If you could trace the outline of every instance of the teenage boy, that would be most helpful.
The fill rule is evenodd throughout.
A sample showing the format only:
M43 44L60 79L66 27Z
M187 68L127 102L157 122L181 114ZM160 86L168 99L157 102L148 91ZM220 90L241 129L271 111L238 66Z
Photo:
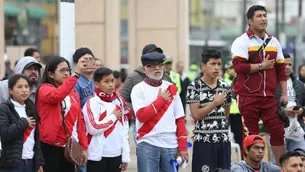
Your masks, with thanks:
M218 168L229 169L231 161L231 147L227 119L229 116L231 100L232 99L230 85L223 80L217 79L221 70L222 60L221 53L214 49L206 49L202 54L201 68L204 75L200 78L194 81L188 86L187 93L187 103L190 104L190 109L192 116L196 123L194 133L193 160L192 167L192 171L200 171L203 169L207 171L212 171ZM201 156L203 155L210 155L208 156Z

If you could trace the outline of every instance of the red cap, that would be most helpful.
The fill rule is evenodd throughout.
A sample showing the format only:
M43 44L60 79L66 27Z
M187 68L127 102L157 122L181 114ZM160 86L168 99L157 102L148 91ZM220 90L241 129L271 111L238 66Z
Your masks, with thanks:
M250 136L246 136L243 143L243 149L246 149L247 147L257 143L264 143L264 141L262 137L258 135L248 135ZM255 139L255 138L259 138L260 139Z

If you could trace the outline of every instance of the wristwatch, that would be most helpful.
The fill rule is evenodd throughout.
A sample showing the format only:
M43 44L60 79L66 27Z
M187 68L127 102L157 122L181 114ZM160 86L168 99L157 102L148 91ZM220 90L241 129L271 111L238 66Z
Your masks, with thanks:
M80 74L76 72L74 72L74 77L78 79L80 76Z
M262 69L262 63L259 63L259 71L263 70Z

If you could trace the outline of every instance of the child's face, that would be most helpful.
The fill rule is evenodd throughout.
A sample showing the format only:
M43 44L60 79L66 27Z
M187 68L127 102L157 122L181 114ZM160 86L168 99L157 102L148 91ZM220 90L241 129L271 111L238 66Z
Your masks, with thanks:
M102 92L106 94L110 95L114 92L115 84L114 78L112 74L105 76L98 82L95 82L95 87L101 91Z

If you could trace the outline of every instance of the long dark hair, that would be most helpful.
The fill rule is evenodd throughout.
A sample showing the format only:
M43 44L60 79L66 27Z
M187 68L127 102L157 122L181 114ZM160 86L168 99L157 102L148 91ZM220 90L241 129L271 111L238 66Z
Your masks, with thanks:
M28 117L33 117L36 121L38 124L40 120L37 109L33 101L28 98L25 101L25 107L26 113ZM8 81L8 88L12 90L13 88L20 79L25 79L28 84L30 87L30 79L26 76L22 74L15 74L10 77ZM9 96L12 98L12 95Z
M41 82L41 84L47 83L51 84L55 87L58 87L55 83L54 79L50 78L49 76L49 72L51 73L55 73L55 69L56 70L58 65L63 62L66 62L69 68L70 68L70 64L69 63L65 58L58 56L52 56L54 57L50 57L50 61L49 59L46 65L46 68L45 68L43 76Z

